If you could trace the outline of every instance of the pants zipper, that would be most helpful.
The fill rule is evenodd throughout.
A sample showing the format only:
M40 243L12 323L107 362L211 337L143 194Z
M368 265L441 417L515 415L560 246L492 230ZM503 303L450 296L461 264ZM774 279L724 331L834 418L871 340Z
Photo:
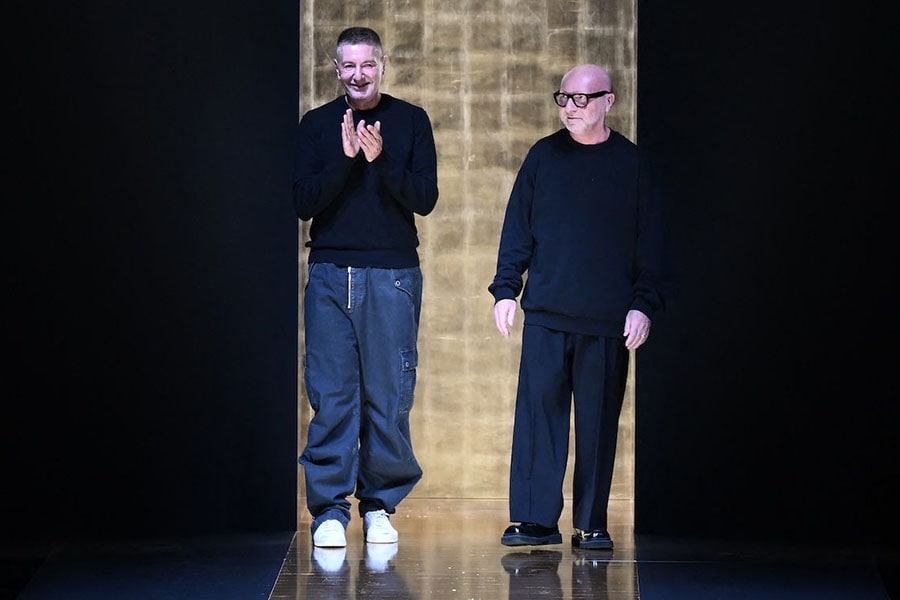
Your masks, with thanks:
M350 310L352 309L352 304L351 300L352 294L352 277L351 275L352 267L348 266L347 268L348 282L347 287L348 291L347 300L347 309Z

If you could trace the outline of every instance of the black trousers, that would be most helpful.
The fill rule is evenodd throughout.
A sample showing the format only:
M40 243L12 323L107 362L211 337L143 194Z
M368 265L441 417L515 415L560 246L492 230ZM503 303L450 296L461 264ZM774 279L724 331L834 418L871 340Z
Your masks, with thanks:
M558 331L527 324L524 328L515 414L510 473L509 504L511 522L533 522L548 527L557 526L563 507L563 484L568 458L571 409L574 404L575 450L573 480L573 527L584 530L607 529L607 512L615 458L619 418L625 394L630 356L622 338L611 338Z

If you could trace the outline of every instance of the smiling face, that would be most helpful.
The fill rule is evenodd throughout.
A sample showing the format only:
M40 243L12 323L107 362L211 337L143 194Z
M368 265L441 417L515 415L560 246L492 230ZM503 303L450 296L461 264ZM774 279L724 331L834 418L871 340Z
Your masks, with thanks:
M337 47L337 57L334 62L338 78L345 91L348 102L352 108L360 110L370 109L377 105L380 98L380 86L387 56L382 56L381 48L365 43L357 44L344 44Z
M615 98L613 92L599 97L589 99L588 105L578 108L570 98L559 110L560 119L575 141L584 144L595 144L606 140L609 134L605 124L605 117L613 105ZM612 83L608 74L601 68L594 65L581 65L572 69L563 76L559 91L569 94L591 94L606 90L612 92Z

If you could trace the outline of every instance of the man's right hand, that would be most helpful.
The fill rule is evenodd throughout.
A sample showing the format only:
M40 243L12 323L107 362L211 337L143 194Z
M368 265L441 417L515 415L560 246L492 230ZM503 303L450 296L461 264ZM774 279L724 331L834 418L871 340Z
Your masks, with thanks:
M509 337L510 331L509 329L514 323L517 306L517 301L510 299L504 299L496 302L494 306L494 315L496 327L504 337Z
M360 146L353 120L353 110L348 108L345 112L341 126L341 132L343 147L346 156L350 158L356 157L360 150Z

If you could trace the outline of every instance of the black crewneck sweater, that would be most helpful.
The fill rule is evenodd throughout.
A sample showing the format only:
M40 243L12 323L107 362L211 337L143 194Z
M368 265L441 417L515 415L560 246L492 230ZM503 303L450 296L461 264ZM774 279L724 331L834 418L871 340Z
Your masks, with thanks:
M614 130L605 142L587 146L574 141L564 128L536 142L526 155L511 191L501 235L496 274L488 289L496 300L516 298L525 286L521 301L526 323L570 332L621 338L627 310L638 309L650 318L665 305L669 276L664 230L662 198L653 181L648 164L636 145Z
M390 268L405 268L419 265L417 249L419 242L413 214L427 215L434 209L438 197L436 151L430 122L425 109L383 93L378 105L371 110L354 111L354 123L362 119L371 124L380 121L384 149L376 160L369 164L361 150L353 159L344 155L340 127L347 105L344 95L305 113L298 124L293 172L293 200L298 217L303 220L311 219L310 238L305 244L309 249L309 262L325 262L344 266Z

